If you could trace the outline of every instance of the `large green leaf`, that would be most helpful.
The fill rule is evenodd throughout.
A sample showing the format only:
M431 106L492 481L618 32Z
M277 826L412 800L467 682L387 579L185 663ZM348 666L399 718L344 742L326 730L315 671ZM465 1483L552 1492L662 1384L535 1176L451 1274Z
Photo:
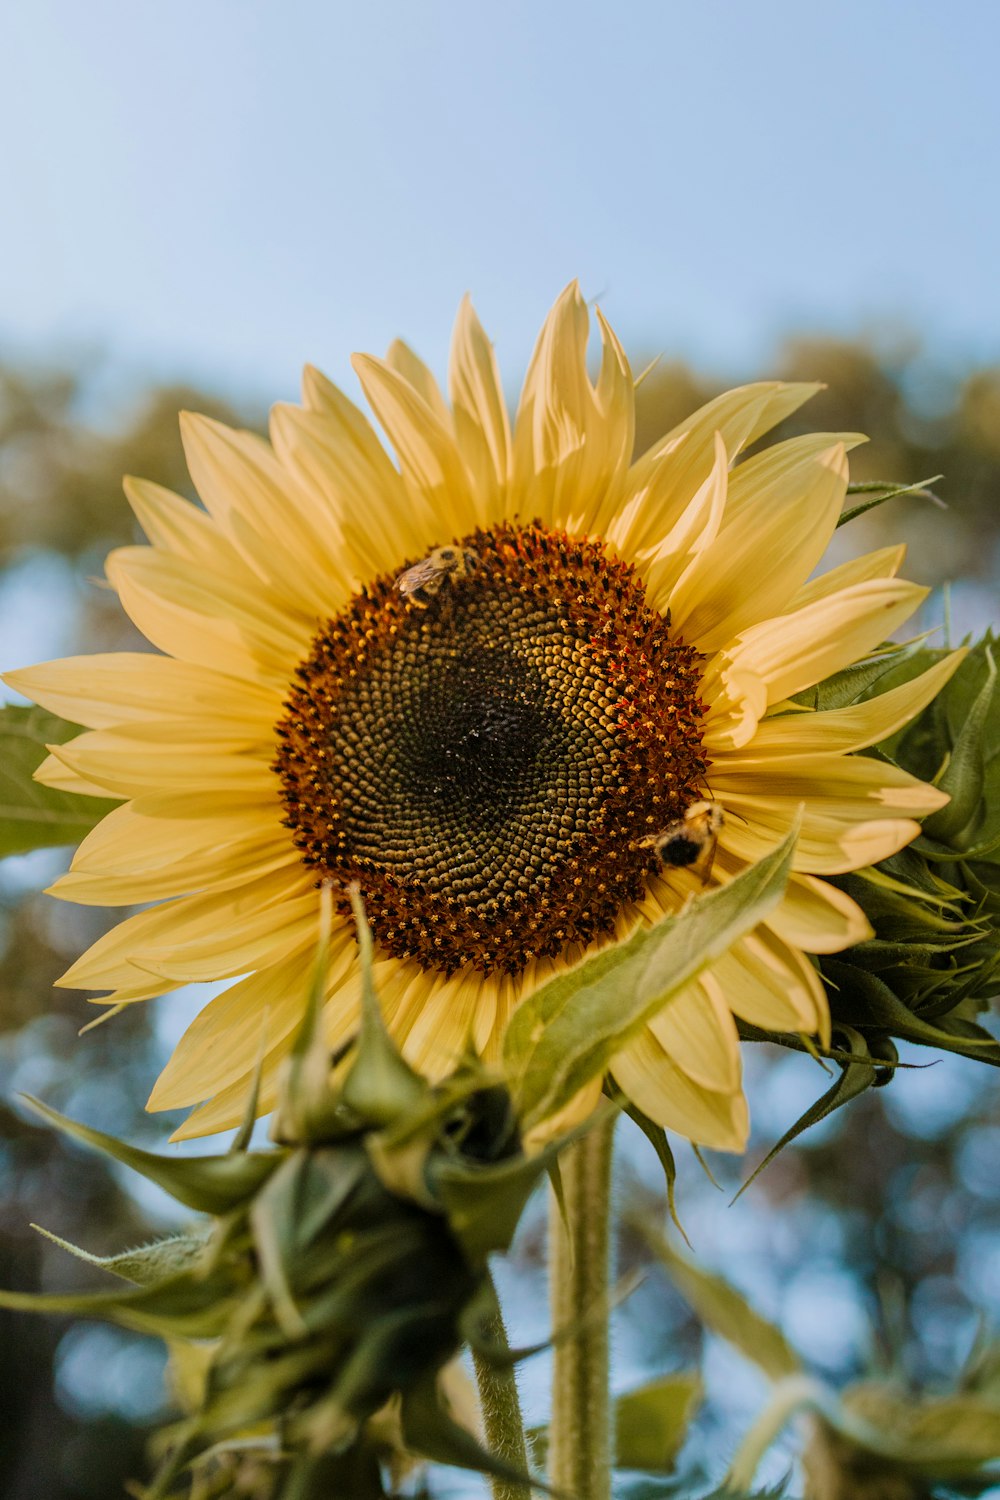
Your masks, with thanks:
M679 916L636 931L628 940L599 952L594 957L544 985L518 1008L507 1031L504 1063L521 1118L528 1126L557 1112L594 1078L606 1072L611 1060L681 988L755 926L779 903L787 882L797 831L796 825L778 847L727 884L693 901Z
M63 743L80 733L80 728L36 706L7 705L0 709L0 858L40 848L77 843L115 806L114 800L78 795L49 788L33 780L33 773L47 756L47 745Z
M614 1403L616 1467L659 1473L671 1473L685 1439L690 1421L702 1398L702 1385L698 1372L682 1372L667 1375L620 1395Z
M780 1330L766 1320L747 1303L742 1294L717 1274L704 1270L689 1258L674 1250L667 1240L647 1223L638 1222L637 1226L674 1284L706 1327L729 1342L774 1381L800 1373L800 1361Z

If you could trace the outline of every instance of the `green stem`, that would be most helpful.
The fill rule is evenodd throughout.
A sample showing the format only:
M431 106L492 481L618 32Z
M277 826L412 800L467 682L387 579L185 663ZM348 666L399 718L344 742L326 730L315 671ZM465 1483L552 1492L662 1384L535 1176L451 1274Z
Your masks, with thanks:
M528 1463L523 1421L513 1365L495 1367L474 1351L473 1356L483 1418L487 1448L513 1467L527 1471ZM506 1351L509 1345L498 1297L490 1280L490 1305L482 1323L482 1331L487 1342ZM531 1500L529 1485L493 1477L491 1484L492 1500Z
M612 1144L615 1116L597 1125L559 1158L566 1222L553 1194L550 1209L549 1262L551 1319L555 1330L571 1326L608 1297L610 1267L611 1181ZM549 1480L553 1487L580 1500L610 1500L612 1455L609 1385L609 1313L600 1318L589 1317L576 1334L557 1346L554 1355L552 1409L549 1433Z

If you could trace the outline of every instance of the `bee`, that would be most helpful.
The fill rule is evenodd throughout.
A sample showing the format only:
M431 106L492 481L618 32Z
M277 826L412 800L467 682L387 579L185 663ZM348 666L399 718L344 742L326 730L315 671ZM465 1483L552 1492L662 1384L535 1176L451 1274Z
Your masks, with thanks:
M479 560L478 554L472 548L462 548L453 545L435 548L426 558L404 571L395 580L396 589L409 601L421 608L426 608L437 594L445 580L463 578L473 571Z
M697 801L685 810L683 817L649 840L664 865L679 868L701 865L702 884L707 884L710 876L718 839L724 820L722 808L715 802Z

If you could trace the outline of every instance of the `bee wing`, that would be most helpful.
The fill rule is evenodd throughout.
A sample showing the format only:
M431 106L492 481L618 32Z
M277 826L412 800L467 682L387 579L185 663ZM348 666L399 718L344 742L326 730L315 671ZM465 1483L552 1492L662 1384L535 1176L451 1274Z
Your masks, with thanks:
M718 837L713 835L709 840L707 849L703 858L703 865L701 873L702 886L706 886L709 882L718 844Z
M441 569L432 559L427 558L407 569L396 578L396 588L404 594L412 593L434 581L439 576Z

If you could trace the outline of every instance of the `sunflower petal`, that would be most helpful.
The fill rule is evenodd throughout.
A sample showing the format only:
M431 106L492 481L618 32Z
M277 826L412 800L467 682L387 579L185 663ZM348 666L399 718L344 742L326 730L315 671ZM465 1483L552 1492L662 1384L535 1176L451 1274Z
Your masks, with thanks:
M613 1074L622 1091L653 1121L712 1149L740 1152L745 1148L749 1132L749 1120L746 1102L741 1092L725 1093L700 1087L672 1062L648 1028L613 1060Z
M725 516L715 541L695 555L669 597L671 614L680 632L706 654L721 647L741 631L780 612L819 562L834 531L846 491L848 472L845 443L814 436L790 441L744 462L731 474Z
M832 710L787 714L760 722L752 740L742 750L719 756L716 763L729 773L744 765L749 771L759 771L765 761L780 777L782 760L808 755L845 754L869 747L893 734L931 702L967 655L966 649L958 649L914 679L864 702Z
M701 690L710 700L725 689L727 677L755 677L765 686L769 705L777 704L870 653L907 619L927 596L930 590L898 579L879 579L860 582L796 611L748 628L708 663Z
M440 542L463 534L475 526L476 512L469 477L452 431L406 379L385 362L368 355L355 355L352 363L368 399L394 447L408 488L422 499L437 518Z
M449 375L449 386L453 409L456 437L474 484L477 500L477 516L481 525L502 518L511 469L511 428L495 354L467 295L462 301L453 334Z
M534 516L574 533L590 531L602 513L615 505L628 467L634 427L633 383L625 356L604 319L599 316L603 345L601 370L595 387L587 373L588 312L575 281L559 296L539 336L524 383L514 428L513 477L507 513Z
M274 723L281 714L282 692L261 684L227 675L203 666L151 653L118 652L65 658L2 674L6 683L59 716L92 729L110 728L129 722L166 719L175 715L189 716L192 724L208 720L246 728L248 734Z
M731 1094L739 1090L741 1079L739 1037L728 1005L710 971L680 991L649 1024L649 1028L665 1052L693 1082L710 1091Z

